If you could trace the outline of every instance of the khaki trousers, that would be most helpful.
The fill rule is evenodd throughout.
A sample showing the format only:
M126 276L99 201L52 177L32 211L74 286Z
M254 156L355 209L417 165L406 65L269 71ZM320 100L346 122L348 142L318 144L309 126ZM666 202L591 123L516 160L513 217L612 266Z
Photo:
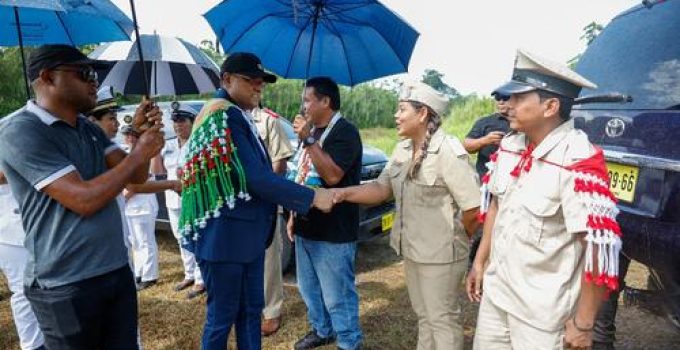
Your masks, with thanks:
M463 259L456 262L445 264L427 264L417 263L405 258L405 265L406 281L410 300L413 308L418 317L418 350L463 350L463 329L460 321L461 309L458 299L462 279L466 269L467 261Z
M282 271L281 262L281 255L282 245L280 231L284 222L280 217L277 220L273 239L271 244L265 252L264 281L265 305L263 311L263 315L265 319L269 319L278 318L281 314L281 310L284 298L283 291Z
M509 350L513 349L522 350L563 350L563 331L550 332L538 329L514 317L510 314L495 306L489 298L485 295L482 299L479 311L473 349L478 350Z

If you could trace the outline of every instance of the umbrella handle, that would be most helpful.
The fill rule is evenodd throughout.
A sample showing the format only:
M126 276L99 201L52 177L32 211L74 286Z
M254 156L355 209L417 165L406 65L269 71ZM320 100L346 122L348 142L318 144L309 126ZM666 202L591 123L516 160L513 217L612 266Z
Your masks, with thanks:
M134 2L134 0L130 0L131 11L133 19L134 31L135 33L140 65L142 69L144 89L145 89L144 97L149 98L150 91L149 87L149 83L147 77L146 67L144 63L143 50L142 50L138 24Z
M13 6L15 20L19 44L19 48L21 56L23 77L25 85L27 100L30 100L31 96L29 84L28 80L26 64L24 51L23 38L20 22L19 11L17 6Z

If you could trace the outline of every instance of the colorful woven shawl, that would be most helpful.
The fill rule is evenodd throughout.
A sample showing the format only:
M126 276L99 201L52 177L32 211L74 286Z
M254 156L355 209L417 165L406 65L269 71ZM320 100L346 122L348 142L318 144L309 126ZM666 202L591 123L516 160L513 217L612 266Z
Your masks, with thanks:
M232 104L225 99L217 99L208 101L197 117L190 137L186 146L187 150L179 176L182 182L181 214L179 220L180 234L185 245L190 240L198 241L200 229L205 228L209 219L220 217L220 210L226 205L230 210L235 207L237 197L248 202L251 198L248 192L244 170L238 155L237 148L234 144L228 122L227 110Z

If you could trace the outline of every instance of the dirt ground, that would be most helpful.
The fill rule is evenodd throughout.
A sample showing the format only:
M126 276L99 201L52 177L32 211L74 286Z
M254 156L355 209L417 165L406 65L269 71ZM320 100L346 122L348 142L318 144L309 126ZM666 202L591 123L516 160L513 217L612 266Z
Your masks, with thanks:
M359 249L357 283L361 299L360 312L361 325L365 336L365 348L380 350L416 349L416 318L411 309L404 281L402 261L388 248L387 237L361 244ZM161 276L159 285L139 293L140 323L144 348L148 350L198 349L204 316L205 297L189 301L184 299L182 294L172 291L173 284L182 278L181 263L176 244L169 234L161 233L158 240L161 253ZM618 332L617 350L633 350L648 349L653 350L680 349L680 335L673 330L664 319L643 312L633 307L621 307L617 318ZM263 349L291 349L295 341L307 332L305 309L294 284L294 276L287 274L285 280L286 300L284 304L284 325L276 335L264 339ZM9 295L4 278L0 280L0 349L19 349L9 306ZM461 290L461 298L464 308L463 318L465 334L465 348L470 350L475 324L477 306L468 302ZM633 264L626 282L634 286L641 286L647 280L644 266ZM334 345L320 349L327 350L335 349ZM229 349L236 348L232 338Z

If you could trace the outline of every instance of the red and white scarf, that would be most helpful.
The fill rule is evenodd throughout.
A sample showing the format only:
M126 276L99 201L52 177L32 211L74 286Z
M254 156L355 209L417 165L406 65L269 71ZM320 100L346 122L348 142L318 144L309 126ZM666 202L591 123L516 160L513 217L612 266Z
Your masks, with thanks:
M593 156L568 166L564 166L542 159L535 159L532 155L534 148L531 144L522 153L506 150L500 147L498 151L491 155L487 173L482 178L481 193L482 197L479 218L482 223L485 219L491 202L491 195L489 184L492 174L496 169L499 152L509 153L519 155L519 161L510 173L513 178L519 178L522 173L530 171L534 160L560 167L574 173L574 190L582 201L587 207L588 212L586 242L585 281L593 282L600 286L605 285L609 291L616 291L619 286L618 276L619 258L619 253L622 248L622 232L615 218L619 211L616 205L617 200L609 189L609 180L604 155L602 149L598 148ZM597 247L597 257L593 250Z

